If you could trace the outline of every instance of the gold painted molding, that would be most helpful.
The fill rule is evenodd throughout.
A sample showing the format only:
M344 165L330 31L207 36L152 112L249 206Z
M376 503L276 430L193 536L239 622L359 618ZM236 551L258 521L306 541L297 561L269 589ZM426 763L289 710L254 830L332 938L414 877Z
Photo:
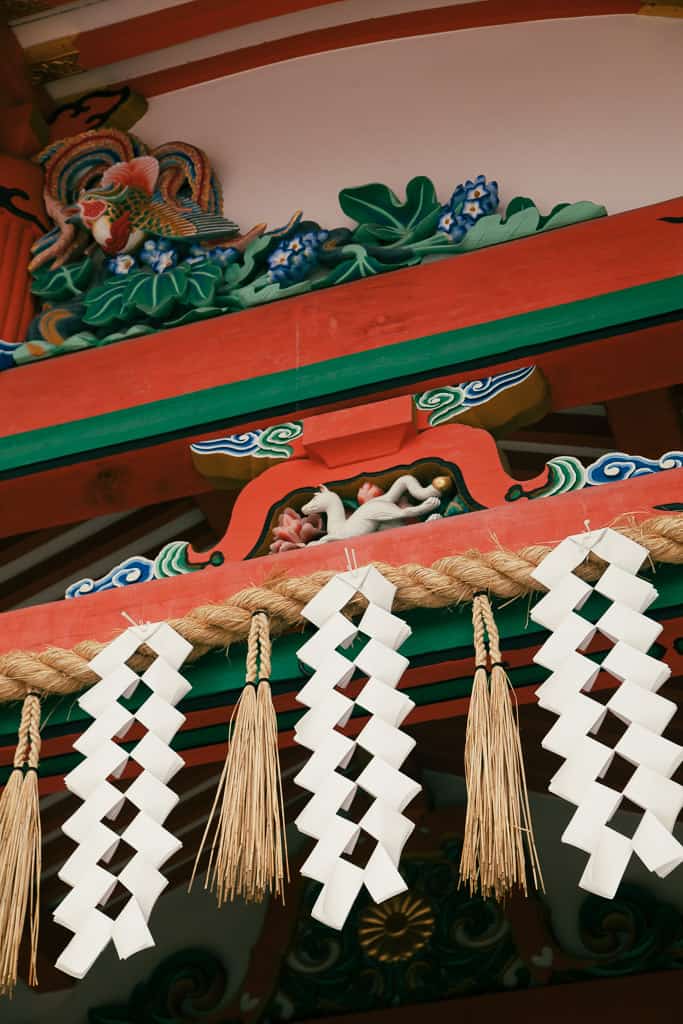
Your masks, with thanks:
M651 2L644 3L638 12L640 15L664 17L677 18L683 18L683 0L670 0L666 3Z
M71 36L52 40L29 47L24 52L25 58L30 68L31 77L33 84L38 85L72 76L85 71L79 64L79 51L76 44L77 36Z

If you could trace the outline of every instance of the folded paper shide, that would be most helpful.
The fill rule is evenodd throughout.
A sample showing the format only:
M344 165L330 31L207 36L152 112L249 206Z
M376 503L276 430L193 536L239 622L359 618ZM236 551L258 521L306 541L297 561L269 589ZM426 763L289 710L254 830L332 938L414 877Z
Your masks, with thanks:
M67 789L82 800L80 808L63 823L62 831L78 845L59 872L59 878L72 889L54 911L54 921L75 933L57 961L57 969L81 980L111 940L121 960L155 944L148 923L154 904L168 883L159 869L183 846L162 824L180 799L168 785L185 762L169 745L186 718L175 707L191 688L179 670L193 647L166 623L131 627L119 636L89 663L101 680L79 699L79 705L94 719L74 745L85 759L64 778ZM141 678L126 663L143 643L157 656ZM126 802L132 803L137 813L120 836L103 819L114 820ZM130 757L143 770L123 793L110 780L121 776ZM152 691L137 711L128 711L120 699L131 697L141 681ZM108 867L121 841L135 851L118 874ZM117 743L136 722L147 730L129 753ZM126 894L122 908L112 917L106 905L119 882Z
M323 887L312 910L312 917L334 929L341 929L363 884L377 904L408 889L398 869L402 850L415 825L402 813L422 787L400 770L416 742L399 728L415 703L396 688L410 662L397 651L411 634L410 626L391 612L396 588L372 565L342 573L332 578L302 610L302 616L319 629L299 649L297 658L314 672L296 698L308 708L296 726L295 739L312 754L294 781L313 795L296 821L299 831L317 841L301 870L303 875L321 882ZM348 722L356 704L371 715L355 741L337 731ZM339 813L349 810L359 789L374 799L358 824ZM357 627L342 612L343 608L359 594L369 603ZM375 842L363 867L349 859L364 832ZM343 774L358 747L372 756L356 779ZM368 679L355 701L343 693L357 668ZM368 639L352 660L337 649L348 648L360 634Z
M683 787L670 778L683 761L683 747L661 736L676 712L676 704L658 693L671 674L667 666L647 653L663 628L645 613L658 596L654 586L637 575L649 553L646 548L610 528L569 536L541 562L531 576L549 590L531 611L531 619L552 632L533 660L552 673L537 691L539 705L559 716L541 745L565 760L550 782L549 791L577 806L561 840L590 854L579 887L608 899L613 899L634 851L649 870L664 878L683 862L683 847L671 833L683 803ZM600 666L621 683L605 706L585 694L593 687L601 667L581 652L586 649L597 631L614 643ZM625 796L644 811L632 837L627 837L608 824ZM600 782L617 754L636 768L622 794ZM593 737L610 712L628 726L614 749ZM593 587L579 578L574 572L592 553L608 565ZM594 625L579 613L594 591L612 603Z

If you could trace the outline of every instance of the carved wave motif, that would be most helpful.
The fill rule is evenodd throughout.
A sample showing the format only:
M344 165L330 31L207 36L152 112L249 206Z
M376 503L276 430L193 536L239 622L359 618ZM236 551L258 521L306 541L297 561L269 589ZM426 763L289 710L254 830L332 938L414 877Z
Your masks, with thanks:
M476 407L490 400L502 392L523 382L534 372L534 365L503 372L484 378L453 385L448 385L426 391L415 396L415 404L418 409L430 412L429 421L430 426L436 426L448 421L469 409Z
M590 465L587 469L587 484L593 486L620 481L672 469L683 468L683 451L671 451L663 454L659 459L651 459L619 452L613 453L606 453Z
M293 450L289 442L296 440L303 434L303 423L299 421L292 421L269 427L262 431L259 439L255 456L262 458L289 458L293 454Z
M190 447L192 452L199 454L222 454L234 457L245 457L256 453L263 430L257 428L256 430L200 442L193 443Z
M68 587L65 594L65 598L74 598L148 581L154 578L154 562L142 556L133 556L111 569L105 576L97 580L87 578L76 581Z

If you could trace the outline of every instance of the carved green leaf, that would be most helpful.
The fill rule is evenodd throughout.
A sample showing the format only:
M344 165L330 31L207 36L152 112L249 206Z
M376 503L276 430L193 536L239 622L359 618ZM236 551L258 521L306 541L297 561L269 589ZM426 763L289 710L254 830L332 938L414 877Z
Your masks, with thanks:
M212 305L218 285L222 282L223 272L221 267L208 261L200 264L195 264L188 273L186 287L182 299L184 305L195 307L208 307Z
M269 235L262 235L249 244L244 253L242 263L229 264L222 273L226 289L232 289L246 282L256 268L257 263L263 262L257 258L270 246L272 240Z
M545 218L541 218L539 230L549 230L602 217L607 215L607 210L604 206L588 201L580 201L572 204L559 204Z
M371 241L403 245L429 237L434 231L438 219L440 207L433 184L428 177L420 176L411 179L406 188L406 199L403 203L385 184L375 183L342 190L338 196L343 212L358 223L353 240L364 243Z
M396 269L396 264L387 264L370 255L363 245L351 244L343 247L340 252L348 258L334 267L326 276L315 282L314 288L324 288L339 284L351 282L385 272L392 269ZM420 262L420 256L414 256L402 262L403 266L413 265Z
M128 307L128 296L137 280L148 275L140 271L121 276L111 276L102 284L90 290L84 297L86 312L83 318L84 322L96 326L107 326L117 320L124 320L129 318Z
M126 340L135 337L141 336L155 332L157 328L151 325L142 323L136 323L125 329L108 334L98 340L97 344L101 346L122 340Z
M262 285L261 281L267 276L262 274L262 278L231 292L227 298L221 298L221 302L225 305L226 310L235 311L270 302L279 299L305 293L312 289L313 285L312 280L307 280L284 287L277 283L273 283Z
M197 306L188 310L180 315L164 322L164 327L175 327L222 315L226 310L221 306L211 306L201 307Z
M77 264L68 264L56 270L52 270L44 267L35 272L31 288L32 292L45 300L53 302L77 297L83 294L92 277L93 267L91 258L87 258Z
M161 318L167 316L179 300L183 297L187 284L187 271L185 267L180 266L161 273L146 273L139 275L133 283L127 297L127 305L130 310L137 310L150 316Z

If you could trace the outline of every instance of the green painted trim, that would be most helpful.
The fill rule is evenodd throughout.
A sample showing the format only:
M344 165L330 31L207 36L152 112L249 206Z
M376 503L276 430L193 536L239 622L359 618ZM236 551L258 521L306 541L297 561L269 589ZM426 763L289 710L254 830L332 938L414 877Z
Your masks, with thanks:
M394 386L404 379L417 380L533 354L557 346L564 339L594 340L602 332L637 329L638 322L683 311L683 274L668 279L465 328L445 332L174 397L98 416L13 435L0 452L0 475L19 475L90 455L148 443L157 443L192 432L224 428L231 422L252 419L280 409L289 411L381 385Z

